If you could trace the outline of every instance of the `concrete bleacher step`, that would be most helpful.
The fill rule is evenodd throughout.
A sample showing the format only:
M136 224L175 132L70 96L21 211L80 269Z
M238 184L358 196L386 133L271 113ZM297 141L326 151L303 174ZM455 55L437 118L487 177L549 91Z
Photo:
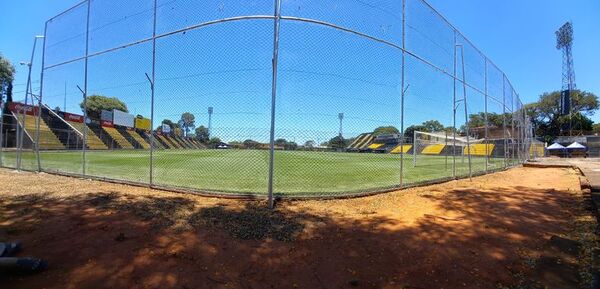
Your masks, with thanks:
M445 145L443 144L434 144L430 145L427 145L421 152L421 154L430 155L440 155L443 150L445 147Z
M367 134L363 140L357 146L358 149L364 149L368 147L373 140L374 138L375 137L371 134Z
M167 149L166 145L163 143L157 135L153 135L152 138L152 139L154 143L154 148L163 149ZM150 143L151 141L150 134L146 133L144 133L144 136L146 140Z
M134 147L117 129L110 127L102 127L103 130L118 144L121 148L128 149L134 149Z
M45 121L47 125L63 144L67 149L81 149L83 145L83 142L80 134L74 130L74 128L67 123L64 119L46 106L42 106L41 111L41 118Z
M165 141L168 142L169 146L173 149L180 149L182 148L181 145L172 138L170 136L164 135L161 137L164 138Z
M193 147L191 146L190 146L188 142L183 138L178 136L176 136L176 138L185 150L186 149L190 149Z
M171 149L178 148L165 136L160 134L156 134L157 139L164 145L166 149Z
M491 155L495 146L494 144L472 144L469 146L464 148L464 153L466 156L469 152L473 156L487 156Z
M86 135L86 145L88 149L97 150L104 150L108 149L108 146L98 137L94 131L88 127L87 126ZM71 121L67 122L70 124L82 134L84 130L85 126L83 123L75 122L69 122Z
M54 133L47 125L43 118L39 124L39 149L64 149L65 146ZM15 116L19 121L20 124L24 120L24 128L28 137L34 142L36 138L37 126L37 116L16 114Z
M390 152L392 154L408 154L411 150L413 146L414 145L410 145L404 144L406 145L399 145L393 148Z
M136 141L140 144L143 149L149 149L150 147L150 146L149 142L140 135L137 131L133 130L126 130L126 134L127 133Z
M360 134L348 147L348 149L355 149L359 148L359 144L361 144L367 136L369 134L365 133L364 134Z
M94 124L87 124L88 128L88 133L91 131L105 144L108 149L111 149L120 148L120 147L112 138L100 125Z

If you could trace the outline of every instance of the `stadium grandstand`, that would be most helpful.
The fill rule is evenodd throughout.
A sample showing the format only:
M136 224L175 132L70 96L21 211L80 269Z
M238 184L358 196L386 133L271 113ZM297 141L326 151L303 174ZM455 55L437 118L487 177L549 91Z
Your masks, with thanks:
M151 136L154 136L153 148L158 149L206 149L205 145L195 139L177 135L173 133L152 132L150 120L138 117L115 110L110 112L103 111L101 120L89 119L85 121L84 116L67 112L55 111L44 105L41 108L12 101L8 106L10 113L11 126L23 128L23 148L34 148L37 131L39 126L39 149L44 150L74 150L81 149L84 144L84 134L86 139L85 145L86 149L95 150L136 149L151 149ZM41 112L40 122L38 125L38 116Z

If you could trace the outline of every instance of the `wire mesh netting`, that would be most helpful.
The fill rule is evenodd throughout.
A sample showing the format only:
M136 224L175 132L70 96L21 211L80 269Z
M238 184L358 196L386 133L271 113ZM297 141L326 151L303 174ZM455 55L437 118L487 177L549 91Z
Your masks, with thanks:
M506 168L540 155L540 144L532 140L531 126L514 88L501 70L428 4L420 0L283 1L214 0L201 2L185 0L145 0L125 1L87 0L47 21L43 52L42 95L31 94L29 103L9 103L3 111L2 166L103 178L219 194L258 195L273 194L285 197L340 196L378 192L436 180L468 176Z

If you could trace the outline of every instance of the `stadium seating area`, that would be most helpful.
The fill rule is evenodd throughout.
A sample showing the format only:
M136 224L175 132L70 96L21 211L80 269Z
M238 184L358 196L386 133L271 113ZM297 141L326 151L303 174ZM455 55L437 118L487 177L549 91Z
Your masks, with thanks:
M422 150L421 154L430 155L440 155L445 147L445 145L443 144L431 144L433 145L428 145Z
M142 129L119 126L101 125L97 120L87 124L83 124L83 116L64 112L54 112L44 105L41 109L31 106L24 106L19 103L11 103L10 108L14 121L24 119L26 145L33 146L36 134L37 118L36 113L41 110L40 135L40 148L46 150L81 149L83 142L83 130L87 128L86 148L94 150L123 149L150 149L150 139L151 133ZM154 133L154 148L161 149L204 149L207 147L197 140L173 135ZM20 114L22 110L28 113Z
M405 154L409 153L413 146L411 145L399 145L390 151L390 153L395 154Z
M150 147L150 145L137 131L133 130L125 130L126 134L127 134L132 138L138 143L139 143L142 148L145 149L149 149Z
M374 138L372 134L370 133L364 133L362 134L361 134L349 145L347 149L351 151L356 151L364 149L372 142Z
M469 146L464 148L464 154L466 155L470 152L472 156L491 156L493 152L495 145L493 144L472 144Z
M64 145L52 131L47 125L45 121L42 119L39 126L39 137L40 141L39 146L40 149L63 149L66 147ZM24 126L26 131L30 138L35 138L36 133L37 129L36 125L37 123L37 119L35 116L24 114L15 114L15 116L20 122L24 118Z
M131 149L135 148L134 147L121 133L114 128L108 127L103 127L102 129L113 139L120 148Z
M87 148L95 150L103 150L108 149L108 147L95 133L95 132L88 127L86 132L87 140L86 139ZM73 127L80 133L82 134L85 126L83 123L68 121L69 124Z

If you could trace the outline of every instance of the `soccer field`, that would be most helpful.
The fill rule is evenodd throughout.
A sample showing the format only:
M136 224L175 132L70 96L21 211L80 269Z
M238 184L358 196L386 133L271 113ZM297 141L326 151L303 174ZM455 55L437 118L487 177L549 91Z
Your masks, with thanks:
M277 151L275 156L274 191L282 195L331 195L375 191L398 186L400 178L400 155L294 151ZM163 150L154 152L153 165L154 184L208 191L235 193L265 194L267 190L268 162L268 151L258 150ZM150 167L149 151L135 150L118 150L114 151L86 151L86 174L91 176L145 183L149 182ZM408 184L452 177L453 157L417 155L417 167L413 167L413 155L404 155L404 183ZM82 153L70 151L41 152L41 163L43 170L77 174L82 174ZM33 170L38 169L35 154L31 152L23 152L22 168ZM468 175L468 158L456 157L456 175ZM472 157L472 173L485 171L485 157ZM5 152L3 154L3 165L7 167L15 167L15 152ZM503 168L504 159L490 158L489 170Z

